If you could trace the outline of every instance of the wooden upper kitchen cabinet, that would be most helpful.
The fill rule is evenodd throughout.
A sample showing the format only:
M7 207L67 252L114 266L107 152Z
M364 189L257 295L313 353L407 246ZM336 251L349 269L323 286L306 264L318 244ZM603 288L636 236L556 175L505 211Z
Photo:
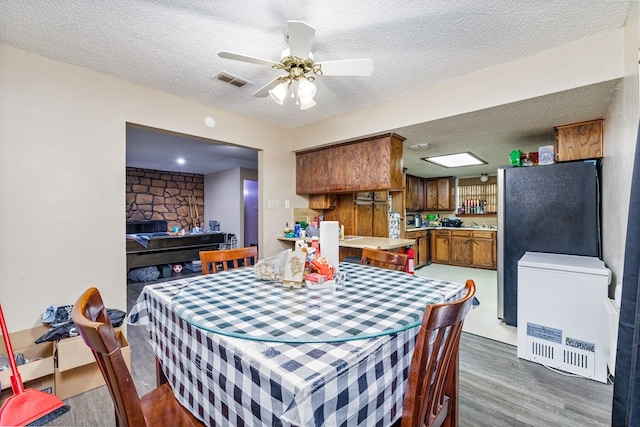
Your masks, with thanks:
M438 178L437 182L438 190L438 210L447 210L447 211L455 209L455 200L454 196L455 188L455 179L452 177L446 177L444 178Z
M372 227L372 237L389 237L389 208L388 201L382 202L375 202L375 200L373 204Z
M354 207L355 207L355 214L356 222L355 220L356 229L354 234L360 236L373 236L373 214L374 210L372 201L365 202L365 201L356 200Z
M385 190L402 190L404 178L402 168L403 144L404 138L395 134L385 134L319 149L303 152L296 154L296 194L348 193L352 192Z
M422 211L426 209L425 196L425 179L423 178L407 174L406 179L405 196L406 198L405 203L406 209L417 211Z
M331 209L336 207L337 195L329 193L322 194L317 194L309 195L309 199L308 204L309 209Z
M603 158L603 145L604 123L602 119L557 126L555 128L556 137L555 148L556 161L560 162L567 161L587 159Z
M426 180L426 210L431 210L450 211L455 210L455 177L442 177L440 178Z
M356 211L354 207L354 194L338 194L334 196L336 201L335 208L324 211L324 220L331 221L337 221L345 227L345 234L350 235L356 234Z
M427 179L425 182L425 198L426 210L438 210L438 179Z

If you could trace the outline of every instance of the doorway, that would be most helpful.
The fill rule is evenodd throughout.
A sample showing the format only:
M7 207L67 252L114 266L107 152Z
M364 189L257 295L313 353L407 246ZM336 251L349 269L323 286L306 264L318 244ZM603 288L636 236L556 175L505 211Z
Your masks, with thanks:
M258 246L258 182L253 180L243 180L244 206L244 246Z

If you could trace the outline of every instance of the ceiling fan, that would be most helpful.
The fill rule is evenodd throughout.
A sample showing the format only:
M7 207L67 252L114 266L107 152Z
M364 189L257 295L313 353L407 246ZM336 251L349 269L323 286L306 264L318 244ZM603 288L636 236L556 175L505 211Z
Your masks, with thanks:
M307 109L316 105L316 101L322 103L332 101L336 96L315 76L370 76L375 68L371 59L357 59L314 62L311 47L315 33L315 28L301 21L288 21L288 39L289 47L282 52L280 62L273 61L226 51L218 52L219 57L267 66L284 71L285 75L278 77L261 88L252 95L256 97L265 97L269 95L282 106L289 92L301 109Z

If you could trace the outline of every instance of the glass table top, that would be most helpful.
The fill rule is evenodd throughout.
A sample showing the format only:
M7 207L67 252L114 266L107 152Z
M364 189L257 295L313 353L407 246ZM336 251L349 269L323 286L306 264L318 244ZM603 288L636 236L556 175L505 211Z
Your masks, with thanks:
M338 342L350 340L371 338L394 333L420 325L425 305L445 302L443 288L460 287L464 285L413 276L406 273L350 263L341 263L339 269L347 278L334 288L324 289L310 289L305 286L297 289L283 287L282 283L265 281L255 278L252 268L236 269L194 278L172 299L172 309L184 320L196 326L215 333L243 339L288 343Z

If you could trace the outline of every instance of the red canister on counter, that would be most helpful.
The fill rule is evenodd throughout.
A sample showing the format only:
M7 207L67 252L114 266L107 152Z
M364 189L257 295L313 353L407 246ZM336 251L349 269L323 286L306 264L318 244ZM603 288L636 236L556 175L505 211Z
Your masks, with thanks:
M316 250L316 254L320 254L319 238L317 236L313 236L312 239L311 246Z

